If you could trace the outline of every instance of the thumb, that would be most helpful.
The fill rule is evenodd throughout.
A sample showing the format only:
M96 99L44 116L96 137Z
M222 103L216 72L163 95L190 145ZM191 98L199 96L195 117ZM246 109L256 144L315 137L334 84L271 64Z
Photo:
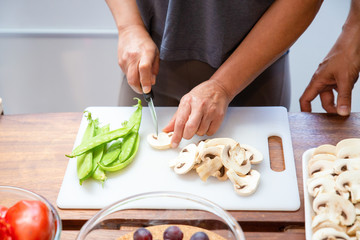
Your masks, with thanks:
M338 87L337 106L337 113L342 116L347 116L350 114L351 110L351 97L353 85L350 81L349 79L341 79L340 83L339 81L338 83Z

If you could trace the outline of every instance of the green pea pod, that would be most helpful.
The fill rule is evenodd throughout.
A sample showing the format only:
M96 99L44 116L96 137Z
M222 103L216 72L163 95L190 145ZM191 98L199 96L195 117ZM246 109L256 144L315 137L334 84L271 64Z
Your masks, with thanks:
M122 162L118 159L114 162L108 166L103 165L101 162L99 164L102 169L106 171L112 172L120 170L124 168L130 164L134 158L138 150L139 145L140 141L140 137L139 134L136 134L136 140L133 146L133 148L129 157Z
M104 182L106 179L106 175L104 171L98 166L98 163L101 159L105 150L106 144L102 144L94 149L93 152L93 165L92 178L101 182ZM108 132L109 130L109 124L99 129L97 129L99 130L94 132L96 132L95 135L97 135Z
M100 161L102 164L107 165L108 165L115 161L118 157L122 148L122 142L123 141L119 140L115 142L108 148Z
M90 174L92 170L92 160L93 154L90 152L81 155L77 157L77 171L78 179L80 180L80 184L82 184L82 181L87 178ZM82 143L87 141L91 139L94 135L97 122L92 120L90 112L87 112L87 118L89 122L88 123L87 128L86 128L82 139Z
M126 126L131 127L132 127L132 131L137 132L139 131L142 115L142 109L141 100L137 98L133 98L135 99L139 102L133 107L137 107L137 108L133 114L130 117L127 123L126 122Z
M112 141L125 136L132 130L132 127L124 127L109 132L107 133L101 134L90 139L85 142L83 142L78 146L74 149L71 155L66 155L67 157L72 158L76 156L78 156L98 146Z

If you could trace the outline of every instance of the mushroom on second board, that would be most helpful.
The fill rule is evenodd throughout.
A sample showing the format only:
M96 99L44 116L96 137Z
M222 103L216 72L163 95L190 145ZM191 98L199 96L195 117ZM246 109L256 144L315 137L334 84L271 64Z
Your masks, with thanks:
M325 175L332 174L333 172L333 166L334 162L325 160L319 160L317 161L308 167L308 172L310 177L312 177L316 175Z
M312 240L332 240L339 239L346 240L350 240L350 237L345 233L337 230L333 228L322 228L315 232L312 236Z
M354 224L352 226L348 227L347 231L345 232L350 236L356 236L356 232L360 231L360 217L357 217Z
M324 175L326 176L322 176L311 178L308 179L307 184L308 193L313 197L315 197L320 193L324 193L335 192L335 181L333 176L329 175Z
M329 154L336 155L336 146L329 144L324 144L322 145L321 145L314 149L313 155L322 154Z
M154 134L150 134L147 136L147 140L150 146L156 149L160 150L169 149L171 146L171 139L173 135L173 132L166 133L164 132L160 132L158 135Z
M339 175L340 174L343 172L347 171L356 170L360 170L360 158L351 158L347 159L337 159L334 163L334 167L333 165L334 171L334 173Z
M240 176L236 174L236 172L232 169L228 169L227 173L226 173L228 177L233 184L234 189L236 193L242 196L246 196L250 195L255 192L258 186L260 178L260 173L257 171L252 169L248 174L244 176Z
M319 215L317 218L331 221L337 224L341 224L346 226L350 226L354 223L356 215L355 214L355 208L353 204L348 200L340 196L335 193L322 193L315 198L313 202L313 209L315 213ZM322 223L319 220L318 223Z
M308 165L309 167L313 165L316 162L320 160L325 160L333 162L336 161L337 157L336 156L331 154L327 154L323 153L324 154L319 154L313 155L309 161L308 160Z
M354 170L350 171L346 171L342 173L337 177L336 182L336 186L338 190L345 192L349 192L350 194L351 200L353 204L360 202L360 170Z
M336 144L336 153L338 153L341 149L345 147L354 145L356 146L360 146L360 138L346 138L348 139L344 139L340 141Z

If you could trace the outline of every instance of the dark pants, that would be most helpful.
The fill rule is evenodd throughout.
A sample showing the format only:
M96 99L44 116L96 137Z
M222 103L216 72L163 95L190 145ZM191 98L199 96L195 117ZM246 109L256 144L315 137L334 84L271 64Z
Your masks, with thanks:
M193 88L202 82L207 80L213 75L216 70L205 63L198 61L192 60L190 61L160 61L160 70L156 80L156 84L152 87L154 95L154 102L155 106L178 106L182 96L189 92ZM290 105L290 85L289 62L289 54L285 54L269 67L261 74L246 88L236 96L230 104L230 106L283 106L289 109ZM133 97L138 97L143 100L141 95L137 94L131 89L127 83L126 77L124 77L121 87L119 101L119 106L130 106L135 104Z

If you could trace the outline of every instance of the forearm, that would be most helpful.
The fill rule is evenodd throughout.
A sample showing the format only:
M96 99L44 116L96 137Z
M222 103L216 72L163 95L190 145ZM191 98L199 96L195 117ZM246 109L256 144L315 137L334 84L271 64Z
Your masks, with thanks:
M210 80L215 82L224 89L230 100L233 98L247 86L264 70L280 57L296 40L305 30L315 17L321 5L321 0L295 0L291 1L287 0L278 0L269 8L246 37L233 53L214 74Z
M112 14L119 32L120 33L124 30L125 30L129 27L134 26L138 26L145 29L144 23L143 22L139 11L137 5L136 0L106 0L106 2Z

